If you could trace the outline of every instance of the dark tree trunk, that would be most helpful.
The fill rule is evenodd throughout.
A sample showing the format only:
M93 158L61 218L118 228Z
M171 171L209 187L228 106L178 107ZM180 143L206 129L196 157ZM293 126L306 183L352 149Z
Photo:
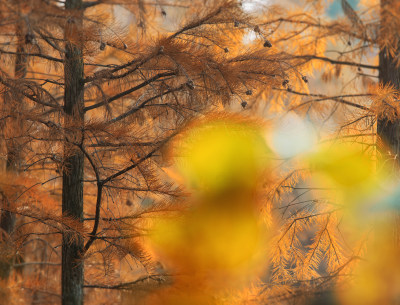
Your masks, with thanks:
M388 157L393 158L397 155L397 161L400 154L400 121L399 119L392 121L385 119L379 119L377 125L377 130L378 134L385 144L390 151L390 156L388 155L388 151L382 151L383 158ZM394 58L388 54L384 48L379 55L379 82L385 85L388 84L392 85L398 89L400 88L400 72L399 68L396 68L396 64Z
M82 26L82 0L66 0L65 7L69 14L65 29L66 47L66 52L64 65L65 87L64 98L65 124L70 124L66 135L65 154L65 170L63 174L62 199L62 211L64 215L83 221L83 185L84 163L84 155L78 150L74 144L78 144L82 141L83 137L80 126L83 126L84 114L83 110L84 102L84 85L83 81L84 73L81 30ZM62 305L79 305L83 304L83 290L84 268L82 260L84 241L82 236L74 234L64 233L62 243Z
M385 119L379 119L377 123L377 133L384 144L383 149L381 149L381 158L384 163L388 158L393 159L396 172L392 173L393 177L398 177L398 171L400 167L400 118L393 121ZM379 82L384 85L391 85L400 90L400 69L397 64L395 58L387 52L386 48L382 47L379 56ZM396 212L394 215L394 239L396 244L400 246L400 215ZM399 0L381 0L381 11L394 9L392 3ZM387 19L383 17L381 19L381 25ZM398 52L400 52L400 44L398 41Z
M0 234L2 234L0 239L3 243L2 248L3 253L6 253L5 258L0 261L0 278L5 279L9 277L11 271L13 259L12 235L15 227L15 223L16 219L15 214L4 209L0 217ZM6 140L7 157L6 166L6 171L13 174L18 175L22 161L22 143L21 138L14 134L12 137ZM19 79L26 77L26 69L27 57L23 54L25 51L24 26L21 21L17 23L16 30L17 44L16 53L17 51L14 70L14 78ZM7 129L16 131L23 136L23 127L22 120L15 118L11 118L8 122L10 125ZM2 198L2 204L6 209L10 207L10 201L6 198ZM21 98L16 108L22 111L23 107L23 99ZM15 107L7 104L5 100L6 107Z

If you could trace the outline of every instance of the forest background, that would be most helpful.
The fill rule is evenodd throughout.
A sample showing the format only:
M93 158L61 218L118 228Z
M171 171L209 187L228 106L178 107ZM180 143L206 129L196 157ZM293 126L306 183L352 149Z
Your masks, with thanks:
M0 181L1 209L1 300L10 304L265 304L269 303L344 304L394 304L399 298L400 278L398 212L399 208L398 163L400 125L398 116L400 3L394 0L328 1L311 0L299 1L161 1L1 0L0 9L1 176Z

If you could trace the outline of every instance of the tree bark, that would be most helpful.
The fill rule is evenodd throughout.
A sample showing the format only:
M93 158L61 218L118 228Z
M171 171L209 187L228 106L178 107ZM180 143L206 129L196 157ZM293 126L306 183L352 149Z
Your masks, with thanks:
M381 156L382 162L386 162L387 157L394 159L394 164L395 172L391 173L395 179L398 174L400 167L400 119L393 120L383 119L378 119L377 126L377 134L384 143L383 150L381 147ZM379 82L384 85L391 85L400 90L400 69L397 64L395 58L391 56L385 47L381 47L379 55ZM399 213L394 213L394 241L399 247L400 243L400 217ZM395 0L381 0L381 13L385 10L396 8L393 4ZM389 22L391 21L386 19L382 13L381 20L381 25L385 22ZM398 40L397 44L398 54L400 50L400 44ZM381 35L384 30L385 29L381 29ZM388 150L390 151L390 155L388 154Z
M83 186L84 164L84 155L78 150L73 148L75 144L79 144L83 139L82 129L84 118L84 70L82 48L82 17L83 13L81 0L66 0L65 7L69 15L65 29L66 51L64 66L65 87L64 98L64 104L66 132L65 157L65 169L63 173L62 198L62 209L63 215L75 218L83 223ZM83 291L84 269L82 258L84 243L83 236L66 232L63 234L62 247L62 305L79 305L83 304Z
M0 239L2 242L2 250L5 255L5 257L0 260L0 278L4 279L8 279L11 272L13 260L12 235L14 231L16 219L15 214L7 210L3 210L0 217L0 232L2 236ZM12 134L6 141L7 160L6 161L6 172L18 175L20 171L21 164L23 160L22 155L22 143L21 139L17 134ZM23 21L19 21L16 26L16 30L15 34L17 39L16 56L14 70L14 78L19 79L26 77L26 71L27 57L24 55L25 51L24 28ZM10 118L6 129L15 132L22 136L24 135L22 119L17 118ZM2 198L2 204L6 209L10 207L11 204L8 198ZM23 108L23 99L21 98L16 106L18 111L15 112L22 112ZM14 107L14 105L8 105L5 100L5 107Z
M378 119L377 126L377 132L380 137L389 149L392 158L397 156L397 164L398 162L398 157L400 154L400 120L398 119L391 121L387 119L383 118L384 119ZM400 72L399 68L396 68L396 64L394 58L387 53L385 49L381 49L379 56L379 82L384 85L393 85L395 88L400 89ZM388 155L388 151L382 151L383 157Z

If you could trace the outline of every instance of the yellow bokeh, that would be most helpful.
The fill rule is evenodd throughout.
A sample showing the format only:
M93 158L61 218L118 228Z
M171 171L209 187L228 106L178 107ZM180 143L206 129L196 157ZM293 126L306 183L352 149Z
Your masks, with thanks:
M393 236L394 230L399 224L394 217L387 217L385 221L375 223L374 229L370 234L367 244L367 254L359 262L357 266L353 271L353 279L347 289L339 290L339 295L342 305L362 304L367 305L382 305L397 304L400 299L400 246Z
M242 189L253 187L259 173L267 164L269 150L261 133L256 127L244 124L240 124L223 120L216 120L194 128L187 132L179 144L176 160L179 169L187 182L187 185L200 192L205 193L212 194L230 191L234 189Z
M164 219L156 224L152 238L153 243L157 252L161 252L161 256L174 268L191 272L195 271L232 276L241 276L256 271L252 268L259 268L257 259L262 249L263 234L255 216L250 212L235 213L229 212L223 214L207 208L203 208L191 212L178 219Z
M387 182L384 170L376 171L376 162L371 155L365 154L365 147L356 143L337 143L334 145L328 146L324 146L312 154L307 157L313 171L312 182L315 186L324 190L324 195L328 197L330 202L334 203L334 207L338 210L341 221L341 231L346 237L347 242L351 245L357 244L362 237L370 230L377 215L373 208L380 203L382 195L382 185Z
M311 163L316 173L324 176L326 180L325 183L330 183L332 187L338 188L346 192L357 191L363 190L369 187L375 183L376 179L374 168L374 164L369 156L364 153L361 146L356 144L337 144L327 148L324 147L309 157Z
M198 292L195 287L204 287L211 295L225 289L239 286L260 274L264 270L263 266L266 250L266 231L257 217L257 187L259 179L265 171L269 163L270 151L265 142L261 128L256 125L235 120L215 118L193 126L185 132L175 144L173 155L179 174L190 193L186 201L187 209L176 217L157 219L150 237L153 250L171 271L184 276L177 280L184 290L194 289L194 294ZM184 294L176 297L184 300Z

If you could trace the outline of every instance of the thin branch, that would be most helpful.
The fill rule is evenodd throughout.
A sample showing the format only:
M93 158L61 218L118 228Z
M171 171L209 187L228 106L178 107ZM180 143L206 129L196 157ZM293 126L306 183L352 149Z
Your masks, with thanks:
M62 263L46 262L25 262L23 263L13 264L13 267L22 267L30 265L41 265L56 266L60 266L61 264Z
M82 3L82 8L85 9L96 6L97 5L101 4L104 2L101 0L97 1L87 1Z
M204 17L195 22L194 22L183 27L183 28L167 38L172 39L185 32L186 31L193 29L202 25L206 23L207 21L221 13L222 9L222 7L221 5L218 9Z
M3 49L0 49L0 54L20 55L35 57L39 57L48 60L62 63L64 62L63 59L56 58L48 55L46 55L39 53L33 53L17 52L7 51Z
M118 99L127 95L133 92L142 88L158 79L165 77L177 75L176 74L175 72L165 72L156 75L138 85L134 87L119 93L107 99L107 102L103 101L93 105L84 108L84 112L94 109L95 109Z
M379 69L379 66L370 65L359 63L348 61L343 61L332 59L327 57L323 57L314 55L302 55L300 56L295 56L295 58L297 58L309 60L319 60L331 63L332 64L345 65L349 66L353 66L363 68L376 70Z
M99 284L85 285L82 287L86 288L90 288L111 289L131 289L133 285L134 286L143 282L152 280L160 283L164 281L165 281L165 277L169 275L151 275L143 277L140 278L134 281L122 283L114 285L103 285Z
M154 100L170 93L182 90L185 85L185 84L182 85L176 88L170 89L157 95L150 98L144 101L139 105L131 109L115 118L114 118L107 122L107 124L111 124L121 120L135 113L146 106L146 104L147 104L153 100Z

